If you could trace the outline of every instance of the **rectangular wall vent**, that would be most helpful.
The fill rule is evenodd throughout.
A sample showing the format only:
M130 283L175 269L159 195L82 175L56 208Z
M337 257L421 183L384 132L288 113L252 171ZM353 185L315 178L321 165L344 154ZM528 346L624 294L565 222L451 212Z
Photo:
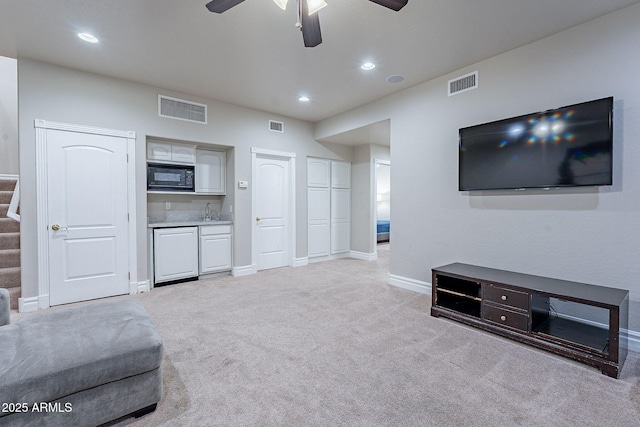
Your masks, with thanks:
M269 130L271 131L283 133L284 131L284 123L282 122L270 120L269 123Z
M465 75L448 81L448 96L455 95L464 92L478 88L478 70L473 72Z
M162 95L158 95L158 115L161 117L183 120L205 124L207 123L207 105L196 103L188 101L169 97Z

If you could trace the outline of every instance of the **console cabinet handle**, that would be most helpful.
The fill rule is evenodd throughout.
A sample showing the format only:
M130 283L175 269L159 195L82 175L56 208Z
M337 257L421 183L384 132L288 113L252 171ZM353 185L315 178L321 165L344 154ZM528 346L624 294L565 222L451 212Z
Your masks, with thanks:
M506 321L506 317L507 316L503 315L499 318L503 321Z
M505 301L509 298L505 295L502 295L501 298L504 302Z

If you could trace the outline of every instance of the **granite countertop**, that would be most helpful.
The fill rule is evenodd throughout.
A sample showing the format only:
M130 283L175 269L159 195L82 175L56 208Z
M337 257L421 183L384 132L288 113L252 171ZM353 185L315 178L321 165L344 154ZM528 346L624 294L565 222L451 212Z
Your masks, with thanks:
M212 220L208 221L200 220L173 220L171 221L164 221L158 222L148 223L148 228L160 228L177 227L196 226L219 225L231 225L233 221L227 220Z

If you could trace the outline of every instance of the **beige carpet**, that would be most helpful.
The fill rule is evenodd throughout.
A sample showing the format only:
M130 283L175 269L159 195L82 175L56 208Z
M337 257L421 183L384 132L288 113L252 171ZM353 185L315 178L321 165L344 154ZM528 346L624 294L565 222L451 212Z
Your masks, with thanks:
M605 376L596 369L489 334L429 315L430 297L387 285L389 251L381 248L378 262L368 262L348 259L267 271L241 278L227 277L168 286L131 297L143 302L160 331L165 343L164 374L165 395L155 412L140 419L122 421L119 425L140 426L561 426L640 426L640 355L631 352L618 381Z

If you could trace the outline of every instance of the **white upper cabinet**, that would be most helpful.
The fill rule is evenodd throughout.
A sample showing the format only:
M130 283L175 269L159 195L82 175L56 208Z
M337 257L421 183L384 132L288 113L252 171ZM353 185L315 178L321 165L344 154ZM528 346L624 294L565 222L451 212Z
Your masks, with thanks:
M201 193L221 195L226 194L226 153L223 151L219 151L196 149L195 183L196 193Z
M182 145L172 144L172 161L177 162L194 164L196 160L196 146L188 146Z
M167 162L173 162L187 164L195 164L196 158L196 147L191 145L176 144L170 143L149 141L147 144L147 159L151 160Z
M348 162L331 161L331 188L350 188L351 164Z

